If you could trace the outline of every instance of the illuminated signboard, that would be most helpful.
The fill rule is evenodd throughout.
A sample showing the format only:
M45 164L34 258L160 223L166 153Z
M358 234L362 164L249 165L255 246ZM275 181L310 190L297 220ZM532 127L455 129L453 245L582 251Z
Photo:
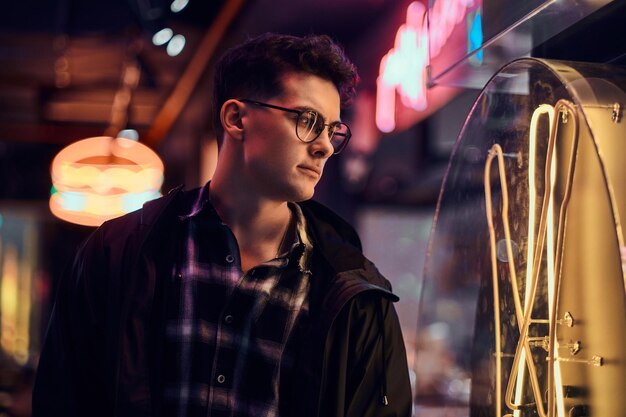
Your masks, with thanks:
M163 182L163 163L154 151L137 141L120 137L93 137L76 142L61 150L53 161L51 171L53 184L50 201L50 209L54 215L69 222L96 227L107 220L138 209L147 201L160 197L160 188Z

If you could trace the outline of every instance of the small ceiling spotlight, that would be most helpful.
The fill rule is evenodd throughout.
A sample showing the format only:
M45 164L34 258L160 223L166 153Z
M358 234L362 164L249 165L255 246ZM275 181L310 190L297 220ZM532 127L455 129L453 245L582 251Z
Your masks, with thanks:
M186 40L184 36L179 34L172 37L167 46L166 50L169 56L173 57L179 55L182 51L186 43Z
M189 1L190 0L174 0L171 4L170 8L173 13L176 13L181 11L188 5Z
M167 43L171 40L173 36L173 32L172 29L168 28L164 28L155 33L152 38L152 41L154 45L159 46L163 45Z

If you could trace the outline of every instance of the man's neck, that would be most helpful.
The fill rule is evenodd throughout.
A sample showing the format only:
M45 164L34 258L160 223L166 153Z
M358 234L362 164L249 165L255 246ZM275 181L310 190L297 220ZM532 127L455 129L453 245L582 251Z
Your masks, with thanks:
M257 264L274 258L280 250L281 243L285 241L285 236L289 233L291 218L291 212L286 202L274 201L261 197L243 184L235 184L232 179L217 176L211 181L209 195L211 202L222 219L231 229L235 235L239 246L244 271Z

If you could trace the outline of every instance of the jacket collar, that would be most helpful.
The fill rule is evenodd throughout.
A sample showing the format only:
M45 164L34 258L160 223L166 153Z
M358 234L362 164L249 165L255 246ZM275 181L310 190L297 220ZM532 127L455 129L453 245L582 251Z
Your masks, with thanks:
M297 203L304 215L313 243L314 250L323 261L326 270L325 277L333 277L333 282L326 282L327 285L336 286L340 284L338 290L348 297L362 291L381 290L387 298L397 301L398 297L392 293L390 284L378 271L374 265L362 254L361 242L354 228L329 208L313 200ZM202 209L196 206L198 201L203 201L200 197L205 187L183 192L184 184L172 189L165 197L145 203L141 216L141 226L148 226L145 237L160 224L173 216L190 213L195 209Z

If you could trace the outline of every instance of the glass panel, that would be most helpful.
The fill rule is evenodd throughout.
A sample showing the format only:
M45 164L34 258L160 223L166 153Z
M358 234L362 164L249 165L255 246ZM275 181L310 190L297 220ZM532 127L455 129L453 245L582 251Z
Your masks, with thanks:
M430 71L430 81L435 84L460 86L480 89L499 68L514 59L527 56L534 47L544 42L612 1L608 0L527 0L523 1L511 0L428 0Z
M626 324L625 285L621 254L626 252L619 213L626 213L626 169L619 159L626 151L626 127L621 121L626 73L619 69L587 64L569 64L526 59L511 63L491 79L472 108L454 150L440 198L425 268L423 295L419 310L415 366L417 415L488 416L543 416L592 415L623 415L626 403L620 391L626 383Z

